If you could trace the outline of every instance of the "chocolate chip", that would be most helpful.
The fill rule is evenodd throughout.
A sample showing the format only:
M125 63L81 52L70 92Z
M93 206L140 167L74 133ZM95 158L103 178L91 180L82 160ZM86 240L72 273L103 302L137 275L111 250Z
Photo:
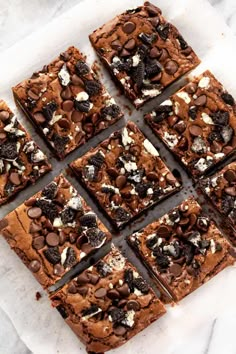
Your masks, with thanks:
M115 40L113 41L112 41L111 45L112 49L119 51L122 49L122 45L120 41L119 40Z
M186 84L185 90L188 92L186 93L193 94L196 92L198 86L197 85L195 82L190 82L187 86Z
M30 218L34 219L39 218L42 214L42 210L38 207L31 207L33 208L29 208L27 212L27 214L29 217Z
M158 58L160 56L161 52L159 49L160 48L154 47L150 50L149 56L151 57L149 58Z
M202 128L198 125L192 124L191 126L190 124L189 131L191 135L197 137L202 135Z
M182 120L180 120L180 121L175 124L174 123L173 129L174 129L179 133L181 134L185 131L186 127L186 123Z
M0 140L4 140L7 136L8 135L4 132L0 132Z
M65 269L69 267L72 267L76 262L76 255L75 250L71 247L70 246L67 250L66 255L66 259L63 265Z
M64 101L63 101L62 105L62 109L66 112L71 112L74 106L74 102L71 100L66 100Z
M196 99L195 100L195 105L198 106L203 106L205 105L207 100L207 96L205 95L201 95Z
M37 112L33 114L33 116L35 120L38 124L40 124L44 123L46 119L45 118L42 112Z
M89 290L87 286L80 286L82 287L78 287L77 290L77 291L80 295L84 296L88 293L88 289Z
M165 68L165 70L167 74L172 75L174 75L178 70L178 63L172 60L170 60L166 63Z
M12 184L17 186L21 184L21 182L19 174L16 172L12 172L9 177L9 181L10 180Z
M136 43L134 39L133 38L129 40L125 43L124 48L128 50L129 51L133 50L136 46Z
M59 248L57 247L50 247L42 252L44 253L44 254L46 258L50 263L54 265L60 262L61 260L61 256L59 252Z
M71 120L75 123L77 123L83 120L84 115L83 112L81 112L74 110L71 116Z
M182 267L178 264L174 263L176 264L172 264L169 269L170 273L171 273L175 276L173 277L177 277L181 275L182 273Z
M124 327L124 326L118 325L120 326L115 326L113 329L114 334L118 336L122 336L127 332L127 328Z
M235 182L236 180L236 171L235 171L231 169L230 169L226 171L225 170L224 177L229 183Z
M34 260L30 262L29 266L29 270L30 270L34 273L38 272L40 270L41 266L40 262L38 260Z
M9 160L14 160L18 155L17 147L15 142L7 141L0 145L0 157L2 158L11 159Z
M103 298L106 296L107 292L105 288L100 288L96 290L94 294L96 298L100 298L98 299Z
M64 100L69 100L72 96L71 90L69 86L68 86L64 88L61 93L61 98Z
M162 225L161 225L157 228L156 232L159 238L160 237L167 238L171 235L171 231L168 226Z
M132 33L135 29L136 28L136 24L130 21L128 22L127 22L123 25L122 29L124 33L128 34Z
M5 121L10 117L10 113L8 111L4 110L3 109L0 113L0 120L4 122Z
M122 286L118 287L117 288L118 291L121 296L125 297L129 296L130 292L130 291L129 287L127 283L124 283Z
M59 276L62 275L64 272L64 267L60 264L56 264L54 267L53 273L55 273L53 274Z
M140 310L141 306L140 306L139 302L138 302L134 300L129 300L127 303L127 309L130 310L134 310L135 312Z
M59 244L59 238L58 234L54 233L55 232L51 232L49 233L48 233L46 237L46 241L49 246L58 246Z
M87 92L89 96L93 96L99 94L99 93L102 89L102 87L99 81L95 80L87 80L85 83L85 89Z
M107 292L107 297L113 300L113 299L117 299L121 297L120 296L119 292L115 289L112 289Z
M86 235L88 239L88 240L92 247L100 247L103 243L106 237L106 234L102 231L100 229L93 227L95 228L91 228L86 231Z
M77 75L82 76L83 76L89 73L90 70L88 66L84 61L80 60L75 64L75 70Z
M67 289L68 291L68 293L72 294L76 294L77 292L77 288L74 282L73 282L69 284Z
M32 245L34 249L39 250L43 248L44 248L45 244L45 240L43 236L37 236L39 237L35 237L32 242Z
M236 189L233 185L233 187L227 187L224 189L225 193L231 196L236 196Z
M235 103L233 96L228 93L223 93L221 96L221 97L226 104L233 106Z
M73 74L71 80L72 84L75 86L77 86L84 87L84 83L82 79L78 76L75 74Z
M88 274L86 273L88 272L85 272L81 273L78 277L77 275L77 280L76 278L78 285L83 285L89 283L90 279L90 275Z
M122 175L119 175L116 179L116 186L120 189L121 189L126 185L127 181L127 180L126 176Z

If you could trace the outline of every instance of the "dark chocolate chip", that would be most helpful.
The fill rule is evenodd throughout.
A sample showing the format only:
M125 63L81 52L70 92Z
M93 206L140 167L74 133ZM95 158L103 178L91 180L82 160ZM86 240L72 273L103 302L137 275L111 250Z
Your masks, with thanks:
M178 264L174 263L176 264L172 264L169 269L170 270L170 274L171 273L175 276L173 277L177 277L181 275L182 273L182 267Z
M68 292L68 293L72 294L76 294L77 292L77 287L73 281L72 284L71 282L68 286L68 290L67 288Z
M128 50L129 51L133 50L135 48L136 44L135 40L133 39L134 38L130 39L125 43L124 48Z
M185 131L186 127L186 123L182 120L178 121L175 125L174 123L173 129L174 129L179 133L181 134Z
M188 92L186 93L193 94L196 92L198 86L197 85L195 82L190 82L187 86L186 84L185 90Z
M38 250L42 249L45 245L45 238L42 236L38 236L40 237L35 237L32 242L32 245L34 249Z
M95 294L94 292L95 297L101 299L99 298L104 298L106 296L107 292L107 290L105 288L101 287L102 288L98 288L95 292Z
M37 112L33 114L34 120L35 118L36 123L40 124L44 123L46 119L45 118L45 117L42 112Z
M128 34L132 33L135 29L136 28L136 24L130 21L126 22L123 26L122 29L124 33Z
M120 57L125 58L125 57L129 57L130 56L130 52L126 49L123 49L120 54Z
M111 44L112 49L119 51L122 49L122 45L120 41L118 40L114 40Z
M159 237L167 238L171 235L171 231L168 226L164 225L161 225L157 228L156 233L158 236Z
M90 275L86 272L81 273L79 276L78 276L76 280L77 280L78 285L82 285L86 284L90 282Z
M122 286L118 287L117 288L118 291L121 296L125 297L129 296L130 292L130 291L129 287L127 283L124 283Z
M84 296L88 293L88 289L89 290L87 286L80 286L82 287L78 287L77 290L77 291L80 295Z
M62 105L62 109L66 112L70 112L72 111L74 106L74 102L71 100L67 100L63 101Z
M112 289L108 291L107 294L108 298L113 299L111 300L116 299L120 298L120 296L119 292L115 289Z
M74 110L71 116L71 120L75 123L77 123L83 120L84 114L85 113L81 112Z
M51 232L49 233L48 233L46 237L46 241L48 245L54 247L54 246L58 246L59 244L59 238L58 234L54 233L55 232Z
M191 126L190 124L189 131L192 136L193 136L197 137L202 135L202 129L199 125L193 124Z
M88 275L89 279L89 282L94 285L97 284L98 280L99 280L99 276L96 274L90 274Z
M172 60L170 60L166 63L165 68L165 70L167 74L172 75L173 75L177 72L179 67L177 62Z
M224 178L230 183L235 182L236 180L236 171L235 171L231 169L227 170L226 170L224 174Z
M129 300L127 303L127 309L130 310L139 311L141 307L139 303L140 302L138 302L134 300Z
M127 181L127 179L125 175L119 175L116 179L116 186L120 189L121 189L126 185Z
M51 182L50 184L45 187L42 191L42 196L46 198L46 199L50 199L51 200L56 196L57 190L57 184L55 182Z
M155 47L153 47L150 51L149 55L151 59L152 58L158 58L160 56L161 52L159 48Z
M69 86L68 86L66 87L65 87L63 91L61 93L61 97L63 100L67 100L71 98L72 96L71 90Z
M73 74L71 80L72 84L75 86L77 86L84 87L84 83L82 79L78 76L75 74Z
M228 93L223 93L221 96L221 97L226 104L233 106L235 103L233 96Z
M93 96L99 94L100 90L101 92L102 86L99 81L95 80L87 80L85 83L85 88L86 92L90 95L88 96Z
M34 260L30 262L29 266L29 270L30 270L34 273L38 272L40 270L41 266L40 262L38 260Z
M29 208L27 212L27 214L30 218L34 219L39 218L42 214L42 210L38 207L31 207L33 208Z
M122 336L127 332L127 328L124 327L124 326L118 325L120 326L115 326L113 329L114 334L118 336Z
M50 247L42 252L44 253L44 254L47 260L54 265L60 262L61 260L61 256L59 252L59 248L57 247Z
M83 76L89 73L90 70L88 66L84 61L80 60L76 63L75 68L76 74L80 76Z

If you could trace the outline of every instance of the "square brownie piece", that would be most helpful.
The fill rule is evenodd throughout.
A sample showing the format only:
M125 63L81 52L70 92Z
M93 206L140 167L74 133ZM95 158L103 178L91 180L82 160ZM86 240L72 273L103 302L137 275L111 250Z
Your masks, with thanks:
M79 50L74 47L70 47L57 58L38 72L33 74L31 78L23 81L14 87L13 91L16 101L25 113L28 118L33 122L37 130L43 137L57 156L62 159L69 153L106 128L123 116L120 109L91 69L86 63L85 56L81 54Z
M51 166L48 161L46 156L39 148L4 101L0 99L0 205L5 203L11 199L17 193L26 187L29 183L35 183L42 175L51 170Z
M234 263L233 252L230 245L221 233L213 221L203 214L200 205L193 198L189 198L171 211L159 219L138 232L128 237L128 242L133 248L153 276L163 283L175 300L180 300L209 280L224 268Z
M100 28L94 31L90 36L91 42L100 58L108 69L116 83L118 84L137 109L150 99L158 96L164 91L166 87L197 66L201 61L176 28L163 17L160 9L146 1L144 5L128 11L122 14L117 16Z
M91 254L111 240L111 235L87 204L63 175L59 175L48 185L40 192L36 194L13 211L0 221L0 229L3 236L12 248L25 264L44 288L51 286L73 267L89 254Z
M200 186L203 191L224 218L225 218L231 223L234 228L236 227L236 163L235 161L225 166L223 169L222 169L213 175L201 181Z
M236 107L234 99L225 89L219 81L215 78L211 72L206 71L169 98L160 105L152 112L145 115L146 121L157 135L173 153L176 158L181 161L188 173L196 178L208 172L208 170L221 161L232 152L236 145Z
M114 246L109 254L108 254L96 264L82 273L51 297L53 305L56 307L70 327L86 346L87 351L93 353L103 353L124 344L129 339L142 330L165 313L164 306L141 276L140 276L135 267L128 262Z
M164 198L180 189L180 184L176 179L160 157L156 149L133 122L129 121L126 126L120 131L115 132L107 139L96 147L90 150L83 156L70 164L70 166L101 207L110 218L114 225L119 228L124 225L143 211Z

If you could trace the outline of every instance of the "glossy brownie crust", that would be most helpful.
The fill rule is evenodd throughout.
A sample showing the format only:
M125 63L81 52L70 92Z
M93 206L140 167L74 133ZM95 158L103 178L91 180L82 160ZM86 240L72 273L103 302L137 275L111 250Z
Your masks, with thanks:
M202 215L201 207L194 199L190 198L184 202L167 214L138 232L128 237L128 242L134 249L137 254L151 273L160 280L171 294L175 300L180 300L209 280L227 266L233 264L235 259L230 255L234 253L230 245L223 236L216 226L214 222L207 217Z
M28 184L36 182L42 175L51 170L51 165L49 164L46 156L39 148L16 118L13 113L4 101L0 99L0 205L5 203Z
M117 16L112 20L93 32L90 36L91 43L115 80L136 108L140 107L148 100L161 94L165 89L169 85L199 64L200 60L175 27L166 21L162 15L160 9L146 1L144 5L128 11L122 14Z
M111 236L105 227L91 210L86 203L78 194L71 184L61 175L56 178L40 192L39 192L0 221L0 227L2 235L43 287L46 288L52 285L58 280L69 270L89 254L99 248L110 240Z
M13 92L17 102L31 121L35 124L36 128L59 158L62 159L69 153L95 135L115 122L123 115L120 110L96 76L94 72L87 66L85 57L74 47L70 47L49 65L45 65L41 71L33 74L31 78L23 81L13 88Z
M200 185L203 191L225 219L225 216L235 228L236 224L236 162L232 162L231 164L227 165L221 170L215 174L201 181Z
M109 138L77 160L70 164L70 166L88 190L97 200L99 204L110 218L116 227L120 228L147 208L166 197L180 188L180 184L173 175L161 159L158 152L151 143L142 133L136 125L130 121L123 129L112 134Z
M182 163L190 175L197 177L204 174L217 163L221 161L235 149L236 143L236 106L233 98L209 71L206 71L165 101L152 112L145 115L145 119L157 135L167 146Z
M115 247L111 252L101 260L97 264L81 274L75 279L65 286L51 298L54 306L56 306L67 323L86 346L87 352L98 353L102 353L117 347L123 344L136 334L142 330L165 313L165 308L161 302L137 271L121 254Z

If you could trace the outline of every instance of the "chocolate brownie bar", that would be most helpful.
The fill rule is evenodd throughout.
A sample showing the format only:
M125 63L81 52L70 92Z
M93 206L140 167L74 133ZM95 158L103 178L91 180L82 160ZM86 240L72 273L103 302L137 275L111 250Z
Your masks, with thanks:
M128 242L134 249L152 275L161 281L176 301L180 300L209 280L227 266L233 264L235 259L231 255L231 246L223 236L213 221L203 215L200 205L193 198L189 198L160 219L152 223L143 229L128 237Z
M163 17L160 9L146 1L144 5L128 11L122 14L117 16L100 28L94 31L90 36L91 42L97 53L108 69L114 79L137 109L147 101L161 94L165 88L199 64L200 60L176 28Z
M208 170L221 161L233 151L236 145L236 106L233 98L209 71L206 71L157 107L154 111L145 115L145 119L157 135L173 153L178 160L180 160L188 172L195 178L208 172Z
M172 193L177 191L180 187L179 183L159 156L158 151L142 133L134 123L130 121L122 130L114 133L106 140L80 158L70 164L70 166L88 190L97 200L99 204L115 225L118 228L123 226L133 218L146 209Z
M4 218L0 223L1 232L11 247L22 260L42 286L46 288L52 285L64 275L69 270L89 254L100 248L104 244L111 240L111 236L105 227L82 198L78 194L71 184L61 175L56 178L40 192L39 192Z
M35 125L38 131L43 137L59 158L62 159L69 153L79 146L83 145L86 141L115 122L123 115L120 109L90 68L86 63L85 58L75 47L70 47L56 59L48 65L44 66L42 70L33 74L31 78L23 81L13 88L13 92L16 100L27 116Z
M117 347L123 344L136 334L142 330L165 313L164 306L137 271L121 254L114 246L111 252L96 264L88 270L84 272L52 296L52 301L67 323L86 346L87 351L94 353L102 353Z
M213 204L222 215L225 219L225 216L235 228L236 224L236 162L232 162L224 167L224 168L213 175L201 181L200 186L203 191L207 196Z
M22 189L24 189L27 184L34 183L43 175L47 172L51 170L51 166L48 161L46 156L39 148L28 133L19 122L16 117L4 101L0 99L0 205L6 202Z

